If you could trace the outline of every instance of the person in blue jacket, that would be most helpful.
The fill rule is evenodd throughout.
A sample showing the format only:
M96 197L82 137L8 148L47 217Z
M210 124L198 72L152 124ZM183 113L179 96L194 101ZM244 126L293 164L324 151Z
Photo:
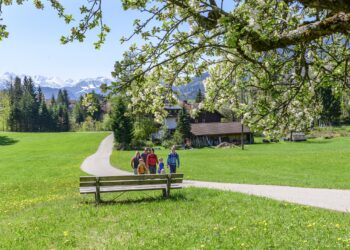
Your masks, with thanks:
M170 153L168 155L167 162L167 166L170 167L170 173L176 173L176 168L179 168L180 166L180 162L179 155L176 153L175 146L173 146Z

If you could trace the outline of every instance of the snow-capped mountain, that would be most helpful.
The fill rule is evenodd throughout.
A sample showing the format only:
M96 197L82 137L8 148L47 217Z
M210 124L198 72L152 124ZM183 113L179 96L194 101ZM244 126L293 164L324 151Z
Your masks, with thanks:
M63 80L57 77L49 77L37 75L27 77L31 77L36 87L40 86L46 98L49 98L53 95L57 96L59 89L66 89L71 99L78 99L82 95L94 91L97 93L101 94L100 88L101 84L105 84L109 85L113 80L108 78L103 77L89 78L77 80L67 79L69 80ZM17 76L23 79L25 75L23 74L19 75L7 72L0 76L0 89L4 89L8 87L9 83L11 83L15 78Z
M67 89L70 99L78 99L82 95L94 91L99 94L103 94L101 92L100 86L104 83L108 85L112 83L112 79L107 78L103 77L89 78L77 80L67 79L69 80L63 80L57 77L49 77L37 75L33 75L35 76L30 76L35 84L36 87L40 86L44 94L47 99L51 98L52 95L57 96L59 89ZM199 89L201 89L202 93L205 93L205 88L203 82L208 76L208 72L199 77L195 77L191 83L177 87L173 87L173 90L177 92L180 100L195 99ZM0 90L8 87L9 85L15 78L17 76L23 79L25 75L24 74L18 75L11 73L7 72L0 76Z
M205 87L203 83L203 82L209 75L208 73L204 73L202 76L193 78L191 82L187 84L176 87L174 85L173 90L175 91L179 94L178 98L181 100L191 100L195 99L200 88L202 93L205 93Z

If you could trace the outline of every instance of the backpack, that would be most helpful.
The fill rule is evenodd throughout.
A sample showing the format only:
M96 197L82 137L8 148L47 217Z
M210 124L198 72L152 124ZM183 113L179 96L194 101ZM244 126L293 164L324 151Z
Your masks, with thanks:
M148 159L148 165L153 166L155 166L157 163L157 156L154 154L149 154Z

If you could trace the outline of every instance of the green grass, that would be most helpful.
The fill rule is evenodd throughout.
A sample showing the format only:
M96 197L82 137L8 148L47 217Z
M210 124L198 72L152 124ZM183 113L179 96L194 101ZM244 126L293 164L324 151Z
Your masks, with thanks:
M102 133L19 134L0 134L0 169L1 173L0 226L0 249L141 249L216 249L231 249L244 248L265 249L269 248L288 249L305 249L324 248L341 249L350 247L350 214L335 212L285 203L241 194L194 188L174 191L171 199L166 200L161 198L161 192L127 193L118 199L122 202L104 204L99 206L94 205L92 196L81 196L78 191L78 178L82 173L79 167L84 158L95 151L99 143L106 134ZM103 199L113 199L117 194L103 195Z
M333 188L350 189L350 137L340 137L329 140L323 139L316 139L298 143L282 142L274 144L261 144L247 145L243 152L240 148L226 149L215 149L209 148L178 151L181 159L181 166L180 171L184 173L186 178L189 179L224 182L283 185L313 187ZM113 164L123 169L130 170L130 160L134 153L131 151L114 151L111 159ZM169 150L157 150L156 153L166 159Z

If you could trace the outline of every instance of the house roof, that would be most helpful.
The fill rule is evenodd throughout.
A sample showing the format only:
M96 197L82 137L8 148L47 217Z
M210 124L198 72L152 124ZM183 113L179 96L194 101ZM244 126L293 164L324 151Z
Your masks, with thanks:
M191 133L196 136L209 135L222 135L237 134L241 133L241 128L242 130L241 123L239 122L234 122L220 123L214 122L216 123L195 123L191 124ZM250 131L248 127L244 126L244 133L250 133Z
M211 112L204 109L200 109L199 106L200 106L199 103L191 103L193 104L186 102L188 101L184 101L183 100L182 105L189 113L191 113L193 109L199 109L196 116L199 116L201 114L215 114L221 117L222 118L224 117L219 111L215 110Z

